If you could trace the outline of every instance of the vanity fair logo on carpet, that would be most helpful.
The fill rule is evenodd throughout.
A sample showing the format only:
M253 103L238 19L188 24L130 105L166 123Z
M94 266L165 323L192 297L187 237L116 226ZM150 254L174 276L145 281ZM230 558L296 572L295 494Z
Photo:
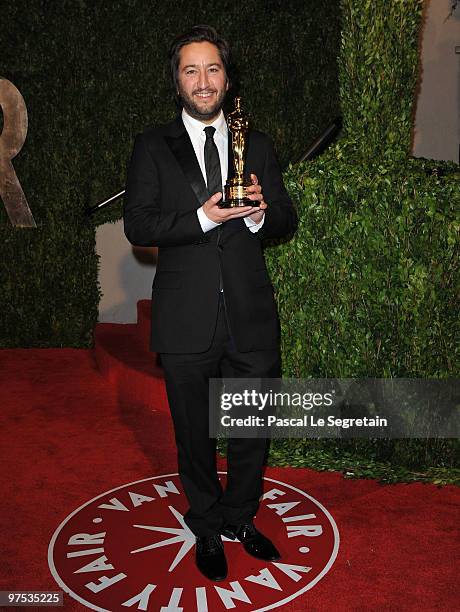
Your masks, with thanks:
M276 562L260 561L248 555L239 541L223 538L229 569L226 581L214 582L205 579L194 565L195 537L183 520L188 504L177 473L153 477L121 486L92 499L70 514L56 530L49 545L48 560L51 572L64 593L91 609L102 611L119 611L123 610L219 612L232 609L258 611L269 610L283 606L299 597L299 609L304 609L306 593L329 571L337 555L339 544L338 529L331 515L320 503L303 491L286 483L268 478L264 478L264 492L255 521L257 527L276 543L283 558ZM220 471L221 484L225 485L226 474Z

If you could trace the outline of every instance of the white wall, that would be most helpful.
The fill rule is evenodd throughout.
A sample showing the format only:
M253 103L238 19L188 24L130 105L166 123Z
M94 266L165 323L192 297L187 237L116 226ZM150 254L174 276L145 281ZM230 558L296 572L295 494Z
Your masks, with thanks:
M460 8L446 21L450 8L450 0L428 0L426 7L421 52L421 71L415 121L413 156L458 161L460 134L459 110L460 106L460 84L459 71L460 55L455 55L455 46L460 44ZM97 251L100 257L99 283L103 294L99 307L99 321L104 322L132 323L136 321L136 304L139 299L150 298L152 281L155 271L155 249L134 249L124 236L122 221L112 224L104 224L97 229ZM113 192L123 186L113 184Z
M136 306L138 300L151 297L151 290L155 267L157 249L153 248L147 249L133 247L126 238L123 231L123 222L121 220L115 223L108 223L98 227L96 233L96 246L97 252L100 257L99 282L103 294L99 306L99 322L135 323L137 319Z
M420 88L417 103L413 149L414 156L445 160L459 161L460 124L460 55L455 53L455 47L460 45L460 4L450 18L446 19L450 12L451 0L431 0L426 4L425 13L426 19L422 36Z

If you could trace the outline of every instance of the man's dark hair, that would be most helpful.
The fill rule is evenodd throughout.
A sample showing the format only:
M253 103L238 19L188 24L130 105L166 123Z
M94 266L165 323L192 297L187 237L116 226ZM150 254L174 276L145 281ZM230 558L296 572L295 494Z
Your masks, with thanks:
M231 61L230 47L228 42L222 37L217 32L212 26L202 24L193 26L190 30L176 37L170 47L169 54L172 80L174 84L175 94L178 89L178 72L180 57L180 50L185 46L191 43L198 42L208 42L214 44L217 48L231 87L232 83L232 75L233 69Z

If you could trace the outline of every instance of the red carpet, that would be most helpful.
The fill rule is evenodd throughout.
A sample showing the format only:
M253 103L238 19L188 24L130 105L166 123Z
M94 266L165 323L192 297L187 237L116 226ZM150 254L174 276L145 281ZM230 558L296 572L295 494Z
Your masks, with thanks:
M279 564L265 564L247 556L237 542L225 542L230 569L228 580L221 583L209 583L195 570L190 536L180 522L187 505L176 472L176 458L171 424L162 395L161 372L150 366L157 379L151 382L159 394L149 402L158 410L147 409L145 389L137 402L135 391L120 388L134 379L131 372L146 373L145 361L132 362L133 341L126 353L127 364L100 329L98 362L103 351L112 363L101 376L91 351L67 349L0 351L2 378L1 425L2 521L1 590L60 590L64 583L75 595L64 594L64 610L136 610L267 610L284 601L277 609L292 611L365 611L455 610L458 557L458 488L419 484L383 486L369 480L349 481L337 473L320 473L305 469L275 468L266 469L265 494L256 522L274 538L284 556ZM225 460L219 459L219 469L225 473ZM52 542L49 570L48 547Z
M97 324L95 331L95 356L99 369L116 390L118 398L123 402L134 403L138 406L169 412L165 387L161 369L157 366L155 357L149 350L150 324L150 300L142 300L137 303L138 320L137 324Z

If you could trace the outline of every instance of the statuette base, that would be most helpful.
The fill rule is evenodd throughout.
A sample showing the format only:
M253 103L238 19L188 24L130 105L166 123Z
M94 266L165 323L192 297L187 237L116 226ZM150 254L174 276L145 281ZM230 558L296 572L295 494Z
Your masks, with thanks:
M219 203L219 207L224 208L251 206L257 206L257 203L247 197L249 194L247 188L253 184L250 181L242 179L230 179L225 186L224 190L225 194L225 199Z

